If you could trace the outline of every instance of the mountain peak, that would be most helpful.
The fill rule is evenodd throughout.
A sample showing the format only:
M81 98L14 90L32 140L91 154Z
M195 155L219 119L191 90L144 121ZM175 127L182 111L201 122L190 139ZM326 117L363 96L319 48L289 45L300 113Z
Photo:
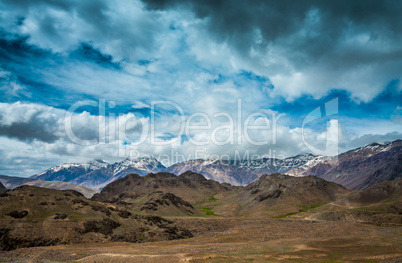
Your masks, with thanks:
M157 169L155 168L161 169L165 168L156 158L152 157L141 157L137 158L127 158L120 162L115 164L119 164L123 166L129 166L137 168L142 168L149 167L147 168Z

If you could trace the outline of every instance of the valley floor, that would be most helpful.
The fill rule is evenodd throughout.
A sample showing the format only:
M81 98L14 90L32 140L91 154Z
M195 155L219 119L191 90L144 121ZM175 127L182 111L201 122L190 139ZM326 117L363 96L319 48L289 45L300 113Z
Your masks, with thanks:
M173 262L316 262L402 262L402 226L379 226L349 222L315 221L300 219L271 219L217 218L176 218L176 223L189 229L195 234L195 238L149 243L97 243L24 248L6 252L0 252L0 262L49 262L53 261L78 262Z

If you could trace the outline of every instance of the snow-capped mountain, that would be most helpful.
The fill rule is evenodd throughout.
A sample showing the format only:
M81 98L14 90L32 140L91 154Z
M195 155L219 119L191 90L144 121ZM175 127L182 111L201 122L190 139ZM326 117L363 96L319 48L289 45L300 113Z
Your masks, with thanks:
M87 163L83 164L74 163L66 164L59 165L51 168L41 173L35 175L30 178L50 181L60 181L69 182L84 174L86 174L96 170L104 169L108 168L109 164L101 160L92 160Z
M133 160L128 158L124 160L125 161L115 163L113 167L113 172L116 176L117 175L129 169L135 169L143 171L145 171L149 173L161 170L161 169L165 168L159 161L153 158L141 158Z
M374 184L385 181L396 179L402 177L402 140L381 144L375 143L346 152L334 157L317 156L303 165L289 171L287 174L295 176L303 176L312 175L320 177L326 180L338 183L349 189L365 189Z
M241 160L243 161L235 160L230 161L218 160L207 160L197 159L175 164L165 169L166 172L170 172L177 175L189 171L199 173L210 179L223 183L225 182L234 185L246 185L256 180L261 174L285 173L289 170L304 164L315 157L313 154L304 154L284 159L267 158L252 160Z
M191 160L173 165L167 168L162 165L159 161L153 158L126 159L120 162L110 164L102 160L93 160L83 164L74 163L58 165L31 177L32 179L36 179L50 181L59 181L68 182L87 187L99 189L120 178L132 173L142 176L150 173L154 173L162 171L169 172L179 175L187 171L191 171L202 174L207 178L223 183L229 183L233 185L246 185L254 181L262 174L269 174L277 172L284 173L295 167L302 165L314 157L311 153L292 157L285 159L263 159L248 161L230 161L209 159L207 160Z
M128 159L123 160L123 161L110 164L102 160L92 160L84 164L78 164L76 163L59 165L51 168L41 173L32 176L31 178L49 181L59 181L68 182L91 188L99 189L111 182L127 175L131 173L135 173L141 175L145 175L153 172L157 172L165 168L160 162L153 158L147 158L143 158L135 159L134 160Z
M132 173L143 176L149 173L154 173L163 171L179 175L187 171L198 173L210 179L223 183L229 183L233 185L248 185L264 174L283 173L297 177L311 175L320 177L326 180L338 183L349 189L364 189L376 183L402 177L402 141L398 140L391 143L379 144L372 144L346 152L334 157L322 156L317 156L310 154L302 154L284 159L268 158L253 160L226 160L204 159L191 160L175 164L166 168L157 160L153 158L126 159L120 162L110 164L100 160L93 160L85 164L65 164L53 167L39 174L32 176L32 178L49 181L59 181L68 182L91 188L99 189L120 178Z

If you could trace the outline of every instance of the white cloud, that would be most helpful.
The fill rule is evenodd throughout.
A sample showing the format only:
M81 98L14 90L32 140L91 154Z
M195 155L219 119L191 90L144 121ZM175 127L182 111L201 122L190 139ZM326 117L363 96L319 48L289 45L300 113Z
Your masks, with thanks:
M236 116L232 116L234 120L231 132L222 128L229 123L227 119L211 118L211 129L192 129L189 134L196 142L209 141L207 145L197 145L190 141L175 137L179 133L180 119L178 115L168 115L157 119L158 127L155 136L155 143L151 139L149 118L137 117L132 113L125 114L115 117L94 116L86 112L73 114L72 123L74 135L83 140L98 139L96 143L88 145L76 143L68 137L65 131L65 118L67 111L37 104L10 103L0 103L0 125L3 132L5 127L25 125L27 132L31 127L41 129L38 133L21 134L14 136L4 133L0 137L0 151L3 157L1 161L1 173L12 175L31 175L39 172L53 165L69 162L84 162L92 159L99 158L111 161L117 161L134 154L144 154L154 156L164 160L167 165L188 158L228 155L231 159L237 154L243 157L246 153L282 158L292 156L309 150L302 138L303 131L307 144L311 143L316 147L321 147L329 140L333 140L331 130L334 126L332 120L328 131L320 131L309 128L290 128L283 125L279 120L275 127L271 118L267 122L260 116L251 119L250 124L262 127L267 124L264 129L256 130L249 130L247 139L244 129L244 122L242 126L241 144L239 142ZM359 143L375 140L395 139L402 135L398 133L381 135L377 134L369 135L359 135L347 133L342 126L338 131L339 137L339 148L328 149L333 152L342 152L354 147ZM214 139L219 142L226 141L233 132L233 143L215 144ZM205 126L205 121L195 118L191 125L199 124ZM174 135L165 139L158 139L160 135L164 136L167 131ZM263 145L257 145L252 141L268 141ZM32 119L40 122L39 126L34 123ZM218 134L212 131L220 127ZM141 137L143 139L140 144L136 144ZM164 142L163 146L157 142ZM12 170L18 166L19 170ZM128 146L122 143L129 142ZM185 139L187 133L183 133Z

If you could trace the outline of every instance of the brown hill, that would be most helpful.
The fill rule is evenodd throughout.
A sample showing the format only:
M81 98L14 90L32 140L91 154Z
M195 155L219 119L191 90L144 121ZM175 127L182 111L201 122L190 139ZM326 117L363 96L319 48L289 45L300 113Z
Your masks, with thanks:
M202 216L206 215L199 210L190 203L182 199L182 198L171 193L165 193L158 191L150 194L145 194L138 196L134 199L121 198L119 202L123 202L127 203L126 205L129 209L138 213L150 215L156 215L173 217L192 216Z
M352 203L361 204L361 205L368 204L374 205L375 204L394 204L400 206L402 213L402 179L396 179L396 180L379 183L363 191L354 194L348 197L347 200Z
M295 213L301 210L322 205L326 203L331 202L348 193L346 189L340 185L312 176L304 177L294 177L280 174L262 175L258 180L245 187L238 195L237 199L242 205L240 214L251 216L280 216L289 213Z
M29 186L22 186L8 191L0 196L0 250L9 250L21 247L42 246L61 244L94 242L117 241L139 242L167 240L193 236L188 230L177 227L169 221L160 217L135 215L124 207L116 204L106 204L87 199L81 194L76 191L68 190L58 190Z
M170 173L160 173L152 174L152 173L142 177L135 174L131 174L108 185L98 194L94 195L93 200L104 201L111 200L112 198L116 198L123 193L134 193L138 195L147 194L151 194L155 192L171 193L193 204L201 202L210 195L218 193L232 190L234 187L227 184L221 184L212 180L208 180L202 175L191 172L186 172L178 176Z
M402 225L402 179L398 179L396 180L390 181L377 184L365 190L351 193L346 197L335 201L325 206L314 214L309 217L311 219L318 220L355 222L379 225Z
M273 217L295 212L328 203L346 195L349 191L335 183L329 182L317 177L294 177L280 174L264 175L246 187L232 186L205 179L202 175L191 172L187 172L178 176L168 173L149 174L143 177L136 175L129 175L106 186L99 194L95 195L92 199L99 201L124 204L128 208L138 213L168 216L236 216Z

